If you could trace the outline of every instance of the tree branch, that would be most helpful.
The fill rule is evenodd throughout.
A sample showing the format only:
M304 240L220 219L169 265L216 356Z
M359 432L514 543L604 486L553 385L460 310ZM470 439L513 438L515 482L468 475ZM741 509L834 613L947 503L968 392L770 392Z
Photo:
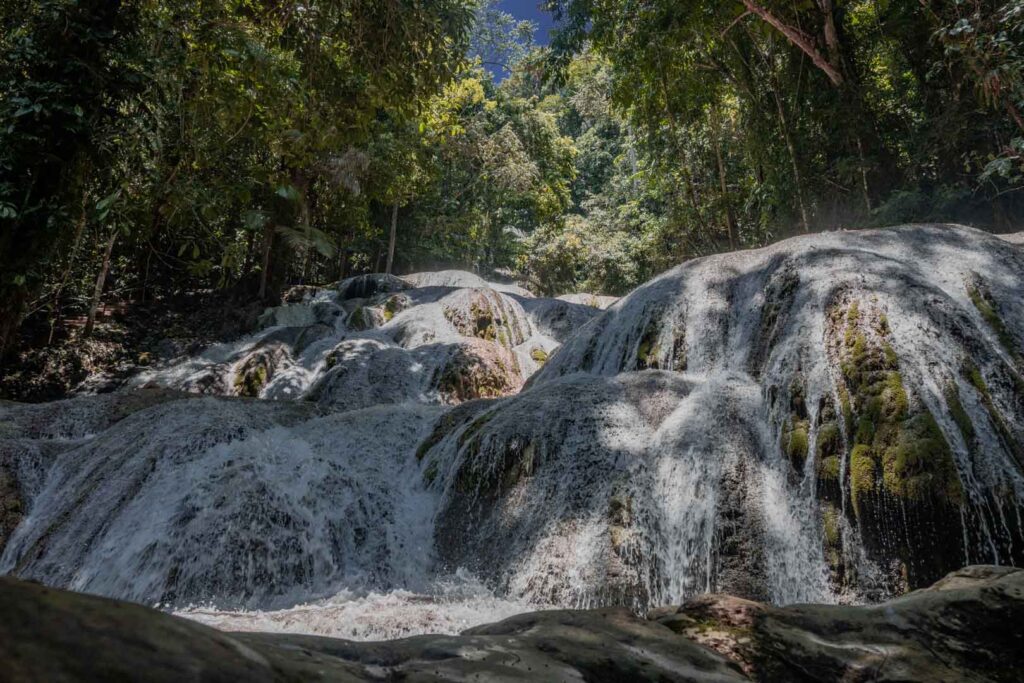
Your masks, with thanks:
M795 46L805 53L817 67L825 73L835 86L841 86L844 81L842 74L814 45L813 38L801 30L786 24L766 9L762 7L752 0L741 0L748 11L755 14L780 32Z

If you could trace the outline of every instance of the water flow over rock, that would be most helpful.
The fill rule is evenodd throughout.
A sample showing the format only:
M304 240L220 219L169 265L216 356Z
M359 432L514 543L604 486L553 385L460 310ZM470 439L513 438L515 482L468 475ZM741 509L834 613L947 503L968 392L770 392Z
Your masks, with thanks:
M561 349L531 381L536 391L575 373L615 376L651 367L682 372L692 381L715 386L756 386L763 401L744 414L770 437L753 459L788 469L782 494L817 517L811 524L790 526L792 534L816 527L835 586L864 594L925 585L958 566L971 562L1024 562L1021 510L1024 457L1024 252L991 235L956 226L915 226L891 230L819 235L788 240L767 249L716 256L687 263L645 285L592 322ZM712 403L706 416L710 426L724 413Z
M1024 249L982 233L952 226L915 226L891 230L807 236L764 249L700 259L675 268L602 311L592 306L534 298L451 273L398 278L361 277L328 289L297 289L285 306L268 312L264 332L141 376L136 383L221 396L183 399L166 391L85 398L51 406L0 405L0 495L19 504L0 524L7 537L0 570L62 586L148 602L267 609L341 595L357 601L377 590L439 595L451 577L473 575L505 602L568 606L625 605L638 610L720 590L779 603L877 600L922 585L969 562L1024 563L1021 505L1024 494Z

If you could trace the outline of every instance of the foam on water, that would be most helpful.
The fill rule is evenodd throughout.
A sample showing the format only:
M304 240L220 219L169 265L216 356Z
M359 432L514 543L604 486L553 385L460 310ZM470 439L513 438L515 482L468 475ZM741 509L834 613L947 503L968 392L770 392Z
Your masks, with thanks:
M544 607L495 597L491 591L465 573L460 573L448 580L438 582L425 594L401 590L363 594L346 591L327 599L302 604L283 610L225 611L212 608L193 607L176 611L175 614L222 630L236 632L269 632L313 635L359 641L382 641L428 634L455 635L475 626L495 622Z

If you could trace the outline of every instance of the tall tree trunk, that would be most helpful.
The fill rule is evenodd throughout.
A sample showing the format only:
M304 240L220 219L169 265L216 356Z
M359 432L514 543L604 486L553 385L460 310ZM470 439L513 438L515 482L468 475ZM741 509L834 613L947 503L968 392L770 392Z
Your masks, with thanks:
M727 176L722 151L721 142L723 131L717 106L713 109L714 129L715 127L714 141L722 204L725 210L725 222L728 241L730 250L735 250L738 245L736 223L728 191Z
M392 275L397 233L397 225L399 206L397 201L393 204L388 251L385 274Z
M102 295L106 280L109 270L112 251L115 244L118 232L115 228L111 233L105 249L101 269L97 277L88 315L83 332L83 336L87 337L92 335L99 307L102 299Z

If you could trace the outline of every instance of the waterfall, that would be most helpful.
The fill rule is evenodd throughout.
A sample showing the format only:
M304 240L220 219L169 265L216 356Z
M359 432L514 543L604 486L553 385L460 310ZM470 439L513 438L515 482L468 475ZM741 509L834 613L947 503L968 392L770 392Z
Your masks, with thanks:
M295 293L263 317L264 328L247 338L148 370L122 391L38 406L0 404L0 481L14 481L23 505L0 556L0 571L55 585L172 608L225 627L315 632L369 638L465 627L537 606L587 607L622 604L641 611L716 590L779 603L875 601L925 584L966 563L1024 563L1024 250L983 233L955 226L910 226L891 230L829 233L791 239L764 249L709 257L670 270L617 302L582 296L566 300L537 299L512 286L493 286L468 273L446 272L398 278L366 277Z

